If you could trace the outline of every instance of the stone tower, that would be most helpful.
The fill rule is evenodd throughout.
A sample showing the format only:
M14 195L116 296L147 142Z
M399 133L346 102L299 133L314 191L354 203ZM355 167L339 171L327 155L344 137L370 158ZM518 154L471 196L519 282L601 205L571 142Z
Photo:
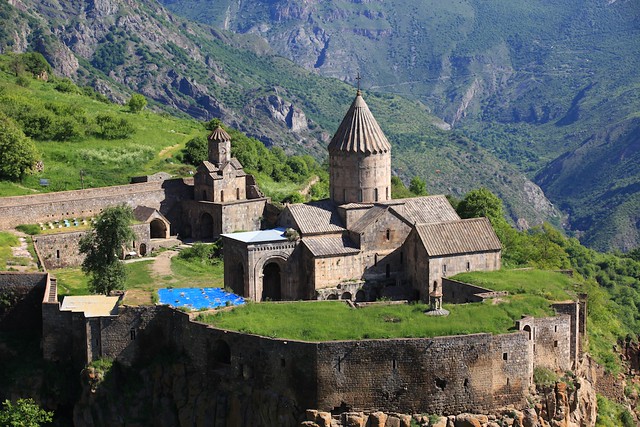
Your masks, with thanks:
M358 90L354 100L338 129L328 146L330 171L330 197L337 204L353 203L370 203L391 200L391 146Z
M231 138L227 132L219 126L211 132L208 138L208 161L219 167L231 160L231 146L230 142Z

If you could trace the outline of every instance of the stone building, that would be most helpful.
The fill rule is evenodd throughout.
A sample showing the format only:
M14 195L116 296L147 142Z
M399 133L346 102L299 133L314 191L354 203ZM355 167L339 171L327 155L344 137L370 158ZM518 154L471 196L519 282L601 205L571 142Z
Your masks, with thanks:
M358 90L356 97L328 147L330 163L330 199L312 203L288 205L280 215L277 229L240 233L224 234L225 284L241 295L256 300L334 299L371 300L381 297L397 297L428 300L430 292L442 293L442 278L462 271L499 269L501 265L501 245L488 220L484 218L462 220L445 197L441 195L392 200L390 192L391 179L390 145Z

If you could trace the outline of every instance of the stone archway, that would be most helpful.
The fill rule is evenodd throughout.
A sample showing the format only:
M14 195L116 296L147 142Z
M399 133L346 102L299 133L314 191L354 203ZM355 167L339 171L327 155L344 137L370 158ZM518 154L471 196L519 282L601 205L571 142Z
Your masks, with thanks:
M153 219L150 224L150 236L152 239L157 238L165 239L169 237L167 232L168 230L166 223L160 219Z
M530 325L526 325L525 327L524 325L523 331L529 332L528 333L528 340L532 341L532 330Z
M214 219L210 214L205 212L201 215L200 222L200 234L199 232L200 237L204 239L208 239L213 238L214 226Z
M263 270L262 301L280 301L282 298L282 272L279 264L272 261L265 264Z
M341 296L341 298L339 299L346 300L351 300L352 298L352 294L349 292L344 292Z

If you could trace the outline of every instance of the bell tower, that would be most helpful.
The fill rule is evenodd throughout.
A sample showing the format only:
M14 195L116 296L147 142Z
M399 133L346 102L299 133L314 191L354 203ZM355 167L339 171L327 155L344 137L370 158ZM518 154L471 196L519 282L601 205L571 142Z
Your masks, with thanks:
M229 135L223 128L219 126L211 132L208 138L208 160L210 162L218 167L229 162L231 159L231 145L230 141L231 139Z
M391 200L391 146L361 95L359 88L353 102L328 146L330 173L330 197L336 204L357 203L372 203Z

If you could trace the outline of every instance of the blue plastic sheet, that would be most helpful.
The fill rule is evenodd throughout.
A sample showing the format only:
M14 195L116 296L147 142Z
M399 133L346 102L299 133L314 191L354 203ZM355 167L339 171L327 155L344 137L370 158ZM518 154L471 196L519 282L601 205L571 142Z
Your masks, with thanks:
M186 307L193 310L204 309L210 309L232 305L241 305L246 302L243 298L235 294L226 292L222 289L218 288L163 288L158 290L159 298L160 303L169 305L173 307Z

